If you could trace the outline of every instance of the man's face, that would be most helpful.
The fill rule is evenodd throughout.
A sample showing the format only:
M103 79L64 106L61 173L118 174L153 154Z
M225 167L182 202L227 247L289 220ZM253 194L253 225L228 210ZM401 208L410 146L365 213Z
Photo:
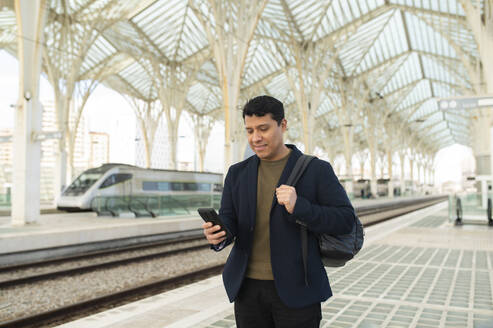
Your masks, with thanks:
M276 160L281 159L284 153L282 152L284 148L283 138L283 134L286 130L287 122L284 118L279 126L270 113L265 115L260 117L255 115L249 116L245 116L245 124L249 145L259 158L265 160Z

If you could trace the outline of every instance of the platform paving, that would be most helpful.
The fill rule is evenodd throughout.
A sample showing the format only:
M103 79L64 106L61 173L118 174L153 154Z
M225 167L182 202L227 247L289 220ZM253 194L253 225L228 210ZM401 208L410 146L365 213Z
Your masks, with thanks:
M447 212L441 211L417 221L367 245L355 259L342 268L326 268L335 295L322 305L323 317L321 327L426 327L430 328L443 327L480 327L484 328L493 327L493 229L480 225L456 227L448 223ZM205 326L209 328L228 327L235 327L233 311L226 316Z
M321 327L357 327L361 328L380 327L423 327L432 328L443 327L493 328L493 229L484 225L465 225L461 227L454 226L448 221L446 202L399 217L394 220L366 229L365 246L358 256L342 268L326 268L335 295L322 304L323 318ZM63 325L64 328L88 327L105 327L118 328L144 326L148 328L164 327L169 328L206 328L235 327L233 307L227 300L220 276L216 276L200 282Z

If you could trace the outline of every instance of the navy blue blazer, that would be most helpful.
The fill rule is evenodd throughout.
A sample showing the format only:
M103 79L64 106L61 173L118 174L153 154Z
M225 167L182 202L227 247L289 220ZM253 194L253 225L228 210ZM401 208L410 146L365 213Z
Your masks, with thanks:
M313 159L296 185L297 199L293 214L289 214L283 205L279 205L274 197L270 215L270 242L272 270L277 291L282 301L289 307L299 308L327 300L332 294L327 275L321 260L316 237L317 233L345 234L350 232L354 223L354 210L345 191L339 182L328 162L318 159ZM235 238L225 241L224 246L235 241L223 271L223 280L230 302L234 301L239 291L244 278L252 248L253 233L256 219L257 177L259 158L255 155L243 161L235 164L230 167L226 176L219 214L222 220ZM299 225L295 223L296 218L307 224L308 234L308 252L307 267L309 286L305 284ZM302 154L294 145L287 145L292 150L277 186L285 184L297 160ZM213 247L216 251L223 249L222 245Z

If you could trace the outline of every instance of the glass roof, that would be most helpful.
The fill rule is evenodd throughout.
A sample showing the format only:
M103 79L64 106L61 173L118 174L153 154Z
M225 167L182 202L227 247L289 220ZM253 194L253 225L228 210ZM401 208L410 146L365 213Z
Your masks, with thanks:
M300 121L294 93L286 76L296 65L293 49L304 45L307 56L327 55L323 65L332 65L327 80L323 82L320 106L316 109L317 129L336 128L339 124L335 111L344 104L358 107L358 102L367 102L376 97L385 103L385 109L373 109L389 111L410 129L417 132L422 144L435 150L453 143L470 144L469 115L440 112L436 104L435 98L471 94L472 84L456 51L465 53L473 66L479 62L478 48L467 22L459 0L416 1L412 0L270 0L265 7L249 46L241 81L240 99L265 92L281 99L295 121ZM111 74L101 81L115 90L146 101L155 101L160 83L167 88L174 88L163 78L169 66L179 67L180 80L187 77L186 71L199 63L200 67L187 93L187 110L200 114L208 114L222 107L221 90L207 33L193 8L197 8L212 18L207 22L213 30L217 24L222 24L226 39L236 36L231 33L240 1L226 3L229 14L216 22L211 14L214 10L206 0L153 0L117 2L106 0L50 0L46 34L65 28L59 23L66 13L72 18L72 28L94 27L95 41L83 56L81 77L94 78L90 73L102 65L112 65ZM0 46L15 55L16 23L12 0L0 0ZM309 70L315 59L308 57L303 63L305 83L309 94L315 90ZM48 48L56 44L57 34L45 37ZM107 10L106 23L94 22L102 19L100 13ZM76 46L66 51L81 52ZM352 86L346 81L358 81L357 86ZM355 131L362 134L360 126L355 126ZM475 0L479 5L483 8L483 0ZM248 42L239 36L237 42ZM218 37L215 42L226 42ZM64 69L63 62L58 69Z

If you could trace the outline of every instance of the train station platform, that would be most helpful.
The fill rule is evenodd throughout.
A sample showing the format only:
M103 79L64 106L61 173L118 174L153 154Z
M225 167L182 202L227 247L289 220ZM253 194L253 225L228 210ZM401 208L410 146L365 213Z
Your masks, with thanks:
M454 226L447 218L447 206L444 202L365 229L366 234L365 245L356 258L342 268L327 268L334 296L322 304L323 318L321 327L423 327L434 328L441 327L480 328L493 327L493 228L483 225ZM128 327L206 328L235 327L232 303L228 303L220 275L205 280L59 326L64 328L99 327L123 328Z
M148 242L155 241L167 234L174 234L186 230L200 229L203 222L197 213L175 216L164 216L153 218L138 218L99 216L91 212L80 212L78 213L54 213L41 215L39 222L22 226L12 226L10 216L0 216L0 266L75 254L107 248L125 246L139 242ZM353 201L353 207L377 205L405 199L412 199L412 196L392 199L386 198L359 200Z

